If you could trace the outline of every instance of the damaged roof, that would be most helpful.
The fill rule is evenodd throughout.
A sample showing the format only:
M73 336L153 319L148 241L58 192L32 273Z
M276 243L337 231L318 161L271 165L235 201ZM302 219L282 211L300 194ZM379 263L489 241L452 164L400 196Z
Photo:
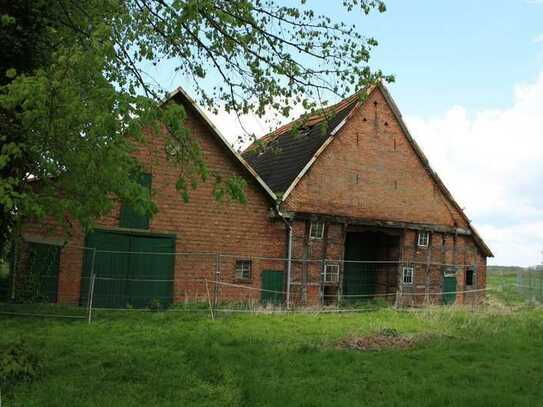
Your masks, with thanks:
M276 195L284 194L304 168L308 164L330 136L333 135L360 102L360 95L356 94L309 117L302 117L280 128L256 141L243 152L242 156L254 169L268 185Z

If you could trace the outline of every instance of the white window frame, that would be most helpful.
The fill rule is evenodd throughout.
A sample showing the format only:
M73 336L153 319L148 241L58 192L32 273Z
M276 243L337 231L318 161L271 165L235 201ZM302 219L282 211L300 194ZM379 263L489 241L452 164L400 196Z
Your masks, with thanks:
M318 240L322 240L323 238L325 225L324 222L315 221L314 223L313 220L310 224L310 228L309 235L310 239ZM319 227L320 229L320 234L315 234L314 236L314 230L319 231ZM317 225L321 225L319 226L317 228Z
M430 232L428 231L419 231L418 234L417 245L420 247L428 247L429 243L430 236Z
M249 259L238 259L236 260L235 269L235 275L237 280L250 281L252 276L252 261ZM248 277L244 277L244 272L248 272Z
M402 285L407 286L412 286L414 282L414 268L410 266L404 266L402 270ZM406 282L406 276L409 275L409 282Z
M454 267L446 267L444 271L443 272L444 277L456 277L457 273L457 268L453 266Z
M325 283L335 283L339 282L340 265L337 263L326 263L324 268L323 281Z

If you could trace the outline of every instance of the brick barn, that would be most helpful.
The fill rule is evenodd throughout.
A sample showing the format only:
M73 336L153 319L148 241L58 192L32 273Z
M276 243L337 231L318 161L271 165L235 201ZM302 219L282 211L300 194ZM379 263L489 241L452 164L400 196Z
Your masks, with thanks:
M225 177L235 175L247 180L247 204L215 202L212 198L212 185L205 183L192 192L188 203L184 203L175 186L177 168L168 160L163 133L149 136L149 142L134 152L147 171L141 182L152 190L159 211L151 220L119 202L110 215L99 220L94 230L87 233L75 224L69 234L52 222L27 223L19 240L11 295L17 300L17 292L26 293L26 275L37 275L39 281L31 290L41 290L43 299L54 302L86 305L92 278L95 274L93 302L98 307L148 306L153 300L168 303L210 298L221 301L286 302L290 304L329 304L378 296L405 303L479 301L486 284L486 258L492 254L410 135L394 102L383 84L367 89L363 99L355 95L302 122L290 123L267 135L240 154L234 150L192 99L181 88L172 93L168 101L184 104L188 116L186 124L199 144L209 169Z

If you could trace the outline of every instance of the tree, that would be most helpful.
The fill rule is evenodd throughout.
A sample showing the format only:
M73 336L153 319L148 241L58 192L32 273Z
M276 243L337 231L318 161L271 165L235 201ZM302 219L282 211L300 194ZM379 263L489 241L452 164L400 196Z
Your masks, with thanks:
M183 108L175 104L160 104L166 94L143 69L166 60L174 61L176 70L192 78L198 101L213 111L220 105L229 112L263 114L270 108L282 115L288 115L293 103L302 103L307 110L318 109L326 92L342 96L383 77L380 71L372 72L368 66L370 51L377 41L363 37L355 28L314 13L303 0L297 7L282 6L275 0L65 0L2 0L0 27L0 141L0 209L2 216L0 227L2 246L19 223L28 218L50 216L68 226L73 219L88 228L99 217L111 211L115 199L127 201L140 210L151 214L157 211L151 197L135 180L141 169L130 153L136 143L144 143L147 139L142 129L165 130L171 158L180 167L177 187L186 200L190 190L206 179L215 177L216 199L224 196L243 201L244 180L236 178L221 181L218 175L209 172L197 145L183 126L185 115ZM341 0L348 11L358 10L368 14L373 8L383 12L386 8L381 0Z

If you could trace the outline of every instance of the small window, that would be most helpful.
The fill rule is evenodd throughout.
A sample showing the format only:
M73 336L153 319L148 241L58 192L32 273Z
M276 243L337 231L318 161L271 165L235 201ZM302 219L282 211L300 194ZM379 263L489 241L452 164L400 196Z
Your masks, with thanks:
M251 267L252 263L251 260L237 260L236 263L236 268L235 272L237 280L250 280L251 278Z
M330 263L326 263L325 266L323 279L325 283L337 283L339 280L339 268L340 270L339 264Z
M402 280L404 285L412 285L413 283L413 274L414 272L412 267L403 267L403 269Z
M429 243L429 232L427 231L420 231L418 234L418 246L425 247L427 247Z
M473 268L468 268L465 273L465 285L468 286L473 286L474 282L474 276L475 272Z
M313 239L321 239L323 238L324 230L324 223L322 222L311 222L310 229L310 238Z
M443 271L444 275L444 277L456 277L456 274L457 270L455 266L448 266L450 267L445 267Z

